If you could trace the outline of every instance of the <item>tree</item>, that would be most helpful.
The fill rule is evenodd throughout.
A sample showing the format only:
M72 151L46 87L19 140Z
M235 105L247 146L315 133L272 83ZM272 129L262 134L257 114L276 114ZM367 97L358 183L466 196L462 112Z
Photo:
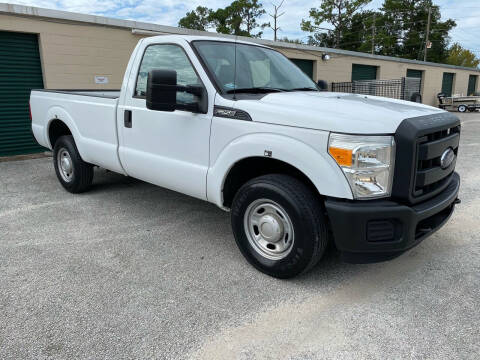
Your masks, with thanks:
M449 31L457 25L451 18L441 22L440 8L432 3L432 0L384 0L382 7L377 11L365 11L360 8L369 1L359 1L324 0L319 9L312 9L310 13L311 21L302 21L302 30L313 32L308 41L308 44L343 48L342 49L364 52L372 52L376 54L413 59L423 59L425 45L428 10L431 9L431 17L429 39L432 45L428 52L427 61L443 63L447 61L449 53ZM320 26L324 22L331 24L334 28L325 33L320 30L329 30Z
M480 64L480 59L476 57L474 53L469 50L464 48L458 43L454 43L449 50L449 54L447 60L447 64L468 67L477 68Z
M372 29L375 27L376 32L379 22L377 19L382 15L378 12L372 11L362 11L354 13L352 16L342 35L341 41L339 45L340 48L353 51L364 52L371 52L372 48L372 42L375 43L374 50L377 48L376 43L373 38L373 34Z
M284 37L278 40L281 42L291 43L296 44L304 44L304 42L299 39L289 39L289 38L285 36L286 37Z
M385 0L380 10L383 16L381 17L378 32L378 53L382 55L398 56L410 59L423 59L423 55L426 37L426 28L428 16L428 9L431 8L431 17L429 39L432 44L431 50L429 48L427 61L438 62L445 62L448 56L449 32L457 24L451 18L441 22L441 15L439 6L434 5L432 0Z
M268 25L268 23L258 24L257 20L267 12L263 8L262 4L257 1L259 0L237 0L232 3L232 5L236 3L240 10L240 14L244 20L244 22L248 36L261 37L262 31L256 34L252 34L252 31L259 27L263 29Z
M270 18L271 16L273 20L273 27L269 22L268 25L273 31L274 33L274 41L277 41L277 34L280 29L278 25L278 20L281 16L285 14L285 12L281 12L281 14L279 11L283 4L284 0L282 0L279 5L273 4L274 10L273 14L269 14Z
M312 33L309 39L309 43L326 46L332 46L336 48L340 46L343 35L349 27L353 15L364 6L372 1L370 0L323 0L319 8L311 8L309 12L309 20L303 19L301 23L301 30ZM327 29L320 26L325 22L332 25L334 29ZM323 33L324 29L330 33Z
M179 22L179 26L192 29L201 30L205 30L210 27L214 27L218 33L229 34L241 36L256 37L260 37L262 32L255 33L256 29L268 26L268 24L259 24L258 19L266 13L261 4L256 0L234 0L231 4L224 8L220 8L214 11L205 7L200 6L185 15Z
M261 3L256 0L235 0L228 6L226 8L217 10L213 16L214 20L217 24L217 31L221 33L233 34L234 35L252 37L261 37L262 33L263 32L253 33L258 27L263 28L269 24L258 24L257 20L266 13Z
M210 28L211 22L211 18L212 10L206 7L198 6L196 9L186 13L185 17L181 18L178 23L179 27L197 30L206 31L209 26Z

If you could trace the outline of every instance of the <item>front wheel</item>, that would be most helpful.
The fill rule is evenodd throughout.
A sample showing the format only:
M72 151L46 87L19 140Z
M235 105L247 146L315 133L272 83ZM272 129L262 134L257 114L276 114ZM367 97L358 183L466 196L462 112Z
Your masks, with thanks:
M467 106L465 105L459 105L457 109L458 109L459 112L463 113L467 111Z
M68 191L72 193L80 193L86 191L92 183L93 177L93 166L83 161L79 153L72 135L62 136L55 143L53 154L53 159L56 175L62 186Z
M328 240L328 234L327 227L319 198L312 190L303 183L295 178L281 174L275 174L255 178L243 185L234 197L231 213L232 227L237 245L245 257L255 268L271 276L281 278L289 278L309 270L319 261L325 250Z

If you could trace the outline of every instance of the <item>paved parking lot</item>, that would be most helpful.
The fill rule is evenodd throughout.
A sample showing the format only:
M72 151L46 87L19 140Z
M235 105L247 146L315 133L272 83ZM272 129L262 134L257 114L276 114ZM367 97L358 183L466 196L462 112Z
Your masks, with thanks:
M480 194L480 114L464 114L461 145L457 168L462 177L461 202L451 220L441 231L401 257L389 262L366 265L343 264L334 251L330 251L322 263L309 273L289 281L272 279L249 266L237 249L231 234L228 215L210 204L138 181L101 170L97 171L93 191L79 195L71 195L62 189L56 179L50 158L0 163L0 359L36 358L101 358L282 359L367 358L478 359L480 351Z

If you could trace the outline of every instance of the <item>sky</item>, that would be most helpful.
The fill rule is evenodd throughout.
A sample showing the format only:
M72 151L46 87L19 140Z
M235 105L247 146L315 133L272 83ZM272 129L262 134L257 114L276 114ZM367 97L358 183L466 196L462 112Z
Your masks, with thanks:
M177 26L178 20L191 10L200 5L215 9L228 5L233 0L210 0L206 1L194 0L74 0L7 0L7 3L11 3L97 15L116 18L148 22L164 25ZM434 0L435 4L440 6L443 18L453 18L457 23L457 27L451 31L451 40L458 43L474 52L480 58L480 0ZM320 0L284 0L281 10L286 13L279 19L280 30L278 37L288 36L288 38L306 40L309 34L300 30L301 20L308 18L309 8L320 5ZM279 4L281 0L260 0L269 14L273 12L273 4ZM372 9L380 7L384 0L374 0L365 8ZM273 39L273 31L267 28L261 38ZM267 22L271 20L267 14L260 22ZM329 27L326 23L324 27Z

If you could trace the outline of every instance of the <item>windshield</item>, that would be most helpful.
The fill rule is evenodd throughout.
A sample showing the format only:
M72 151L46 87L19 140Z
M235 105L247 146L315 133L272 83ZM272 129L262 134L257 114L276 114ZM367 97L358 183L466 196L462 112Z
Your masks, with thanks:
M214 41L194 41L194 45L218 85L225 93L242 92L267 92L304 90L317 91L318 89L315 83L294 64L279 52L263 47L237 43L236 47L236 62L235 59L235 43ZM234 73L235 61L236 63L236 77Z

